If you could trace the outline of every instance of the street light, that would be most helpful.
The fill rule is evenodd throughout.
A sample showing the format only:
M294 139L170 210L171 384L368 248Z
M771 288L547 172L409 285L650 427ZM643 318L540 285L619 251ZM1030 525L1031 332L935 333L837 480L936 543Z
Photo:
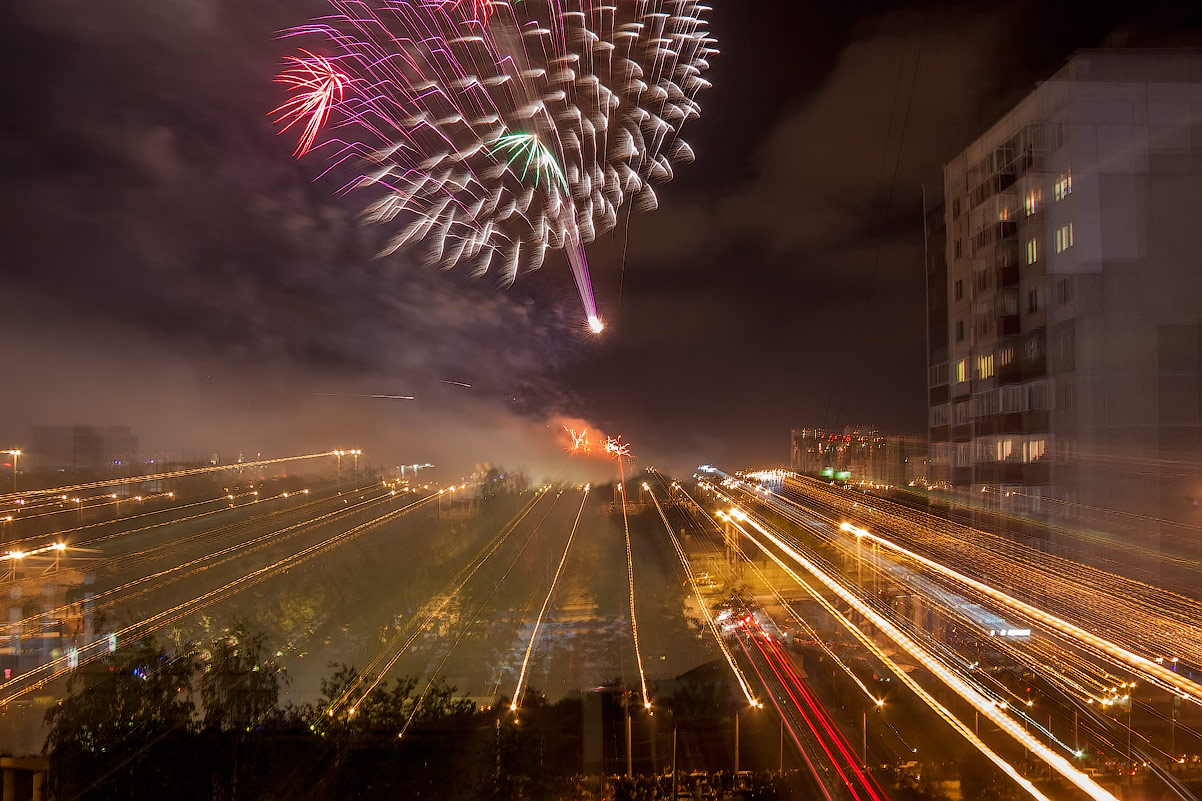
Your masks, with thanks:
M5 453L11 455L13 458L13 492L17 491L18 458L22 453L22 451L18 449L10 449L8 450L0 451L0 453Z
M740 708L736 710L734 717L735 729L735 746L734 769L735 774L738 774L740 770L740 738L739 715L743 710ZM763 703L758 701L753 701L748 708L755 709L763 709Z

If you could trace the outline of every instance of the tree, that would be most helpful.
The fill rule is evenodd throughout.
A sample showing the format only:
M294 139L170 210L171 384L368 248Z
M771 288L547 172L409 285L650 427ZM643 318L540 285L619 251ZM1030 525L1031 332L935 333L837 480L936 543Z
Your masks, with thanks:
M190 653L169 653L148 634L120 645L114 652L72 673L68 681L69 695L48 711L45 719L50 729L44 748L50 759L50 791L54 798L101 799L183 799L204 797L203 788L191 779L190 749L183 747L193 730L194 706L190 698L195 667Z
M204 714L204 727L222 731L248 732L259 725L277 706L281 684L285 679L283 671L268 655L266 636L261 632L251 631L245 620L239 620L218 635L198 655L203 668L197 683Z

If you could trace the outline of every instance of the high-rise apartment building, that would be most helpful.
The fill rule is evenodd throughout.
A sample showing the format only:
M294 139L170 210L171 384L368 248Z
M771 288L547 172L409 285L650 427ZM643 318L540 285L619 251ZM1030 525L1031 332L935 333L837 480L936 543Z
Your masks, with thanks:
M1005 508L1051 514L1088 516L1101 509L1127 511L1148 519L1202 522L1202 217L1202 53L1191 51L1082 51L945 166L946 347L932 334L929 349L931 461L955 486ZM939 267L928 255L927 278L934 281ZM934 226L927 220L928 245Z

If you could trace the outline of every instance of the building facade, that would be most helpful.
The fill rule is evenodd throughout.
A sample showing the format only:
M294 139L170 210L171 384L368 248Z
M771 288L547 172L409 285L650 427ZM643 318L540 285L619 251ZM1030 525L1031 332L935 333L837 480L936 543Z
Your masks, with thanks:
M871 425L849 426L839 432L818 428L804 428L792 429L790 468L800 473L815 475L845 476L850 481L872 481L899 486L927 480L927 462L928 446L926 438L906 435L884 435Z
M979 493L978 498L1017 511L1086 517L1096 510L1120 510L1144 517L1198 523L1202 496L1202 396L1199 392L1202 360L1202 70L1202 53L1191 51L1082 51L944 167L946 348L932 335L929 350L931 458L956 488ZM927 279L937 283L939 272L928 255ZM928 244L935 239L928 219Z
M29 468L46 471L86 470L96 472L126 467L138 457L138 439L127 426L113 426L101 427L86 425L35 425L32 430L31 444L28 449Z

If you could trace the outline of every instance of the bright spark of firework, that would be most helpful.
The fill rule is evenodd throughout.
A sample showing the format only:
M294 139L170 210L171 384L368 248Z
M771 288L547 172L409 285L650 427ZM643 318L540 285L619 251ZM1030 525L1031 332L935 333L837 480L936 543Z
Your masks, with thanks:
M567 432L571 440L571 444L566 450L570 453L589 453L591 448L587 428L578 433L574 429L564 426L564 431Z
M271 112L277 116L276 123L283 124L282 133L303 122L303 127L294 156L299 158L311 149L320 130L327 121L332 106L341 101L347 79L328 59L301 49L302 56L287 57L286 61L291 65L277 77L276 82L284 84L293 92L291 98Z
M604 448L605 453L615 458L631 458L630 443L622 443L620 434L617 438L607 438Z
M324 57L304 51L279 78L297 93L277 111L286 128L306 122L298 154L319 148L333 165L348 164L363 172L343 187L376 192L365 214L367 221L398 226L383 253L422 242L430 262L446 269L462 263L476 276L498 270L505 285L542 264L548 251L564 250L592 333L604 328L593 297L584 246L616 226L621 205L647 211L657 206L654 185L671 179L674 164L692 160L692 150L678 137L685 122L700 115L696 94L710 84L702 77L715 50L704 19L709 8L696 0L651 0L606 4L590 0L330 0L331 13L286 34L320 41ZM316 135L322 127L329 132L322 142Z

